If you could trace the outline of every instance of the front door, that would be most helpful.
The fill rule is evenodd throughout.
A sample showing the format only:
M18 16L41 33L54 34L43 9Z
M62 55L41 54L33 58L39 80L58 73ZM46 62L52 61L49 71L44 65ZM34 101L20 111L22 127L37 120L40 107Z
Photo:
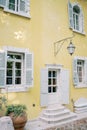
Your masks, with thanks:
M57 69L53 68L44 68L46 69L41 69L41 82L40 101L42 107L47 106L50 104L68 104L69 102L69 71L65 69L55 68Z
M60 104L61 102L61 95L59 91L60 83L60 69L48 69L48 104Z

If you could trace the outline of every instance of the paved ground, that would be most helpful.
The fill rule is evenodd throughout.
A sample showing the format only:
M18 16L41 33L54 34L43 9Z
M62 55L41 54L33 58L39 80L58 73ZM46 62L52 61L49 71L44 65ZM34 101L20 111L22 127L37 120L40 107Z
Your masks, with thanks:
M68 123L60 125L54 124L48 124L43 122L39 120L36 120L31 123L32 122L27 122L25 129L26 130L87 130L87 118L83 118L83 119L78 120Z

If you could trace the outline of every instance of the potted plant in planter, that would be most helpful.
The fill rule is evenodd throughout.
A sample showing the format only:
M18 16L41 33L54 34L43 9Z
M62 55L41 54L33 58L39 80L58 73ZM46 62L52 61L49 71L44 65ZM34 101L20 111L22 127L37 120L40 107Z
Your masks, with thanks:
M13 105L8 105L7 108L6 112L6 116L10 116L13 122L14 129L17 130L24 130L24 127L27 121L27 115L26 111L27 109L25 105L19 104L14 105L12 104Z

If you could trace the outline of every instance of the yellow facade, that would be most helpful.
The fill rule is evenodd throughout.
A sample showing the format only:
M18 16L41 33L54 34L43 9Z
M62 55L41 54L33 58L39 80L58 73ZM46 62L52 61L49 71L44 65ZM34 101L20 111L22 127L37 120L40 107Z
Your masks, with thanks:
M66 41L63 45L63 46L59 52L55 57L54 54L54 42L55 42L68 37L71 37L73 32L69 27L68 10L68 0L30 0L30 12L31 18L27 18L10 13L5 12L1 7L0 10L0 49L2 50L3 45L4 46L10 46L20 48L28 48L34 55L34 79L33 87L31 88L26 92L8 93L8 98L10 103L22 103L26 105L28 109L28 119L32 119L38 116L40 113L42 109L40 105L40 73L41 69L45 67L45 64L60 64L64 66L64 68L65 68L69 69L70 73L70 95L69 99L70 101L68 106L72 111L72 100L71 102L72 98L74 101L81 97L86 97L87 99L87 88L76 88L73 86L72 75L72 61L75 55L76 56L82 56L87 57L87 34L86 36L87 30L87 14L86 16L87 8L87 1L83 0L84 1L78 0L73 0L70 2L78 2L81 6L83 10L84 18L84 27L85 33L84 35L76 32L74 32L75 36L72 41L76 47L75 52L72 56L69 55L66 49L70 41Z

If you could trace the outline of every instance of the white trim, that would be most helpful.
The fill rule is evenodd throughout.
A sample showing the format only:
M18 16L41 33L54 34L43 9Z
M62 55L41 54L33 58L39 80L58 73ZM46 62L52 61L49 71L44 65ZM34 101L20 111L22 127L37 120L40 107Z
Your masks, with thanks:
M6 8L5 7L4 11L7 12L21 16L29 18L31 18L30 14L25 14L27 13L13 11Z
M87 88L87 84L86 81L85 76L86 76L85 74L83 78L85 79L85 81L82 82L84 83L79 83L78 81L78 84L74 87L77 88ZM78 60L83 60L84 62L84 66L86 63L85 62L87 59L87 57L77 56L75 56L73 60L77 59ZM85 69L85 67L83 68ZM73 69L73 71L74 71L74 70ZM86 71L87 70L85 70L85 71Z
M16 52L22 53L29 52L29 49L19 48L14 47L10 46L3 46L3 50L7 51Z
M60 64L45 64L46 68L50 69L48 68L55 69L60 69L64 66Z

